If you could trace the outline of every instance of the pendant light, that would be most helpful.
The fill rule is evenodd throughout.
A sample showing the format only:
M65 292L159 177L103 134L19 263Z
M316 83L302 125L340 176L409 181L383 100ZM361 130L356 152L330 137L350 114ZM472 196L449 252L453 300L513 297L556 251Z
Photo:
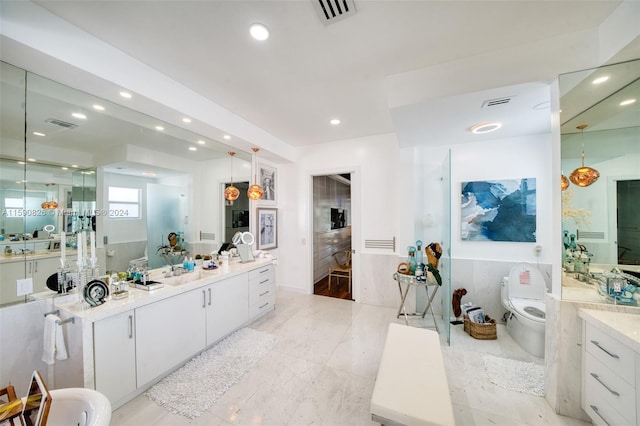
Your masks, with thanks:
M44 185L48 188L47 189L45 197L45 201L41 203L41 209L48 210L57 209L58 205L58 203L54 200L54 196L52 192L51 199L51 201L47 201L49 198L49 186L54 186L54 190L55 188L55 184L46 184Z
M583 124L576 127L581 130L582 146L582 152L581 156L582 162L582 166L574 170L571 174L569 178L571 182L578 186L582 187L586 187L592 184L597 181L600 175L598 171L590 167L585 167L584 162L585 157L584 150L584 138L583 133L587 125Z
M257 182L257 172L254 176L254 184L249 187L247 191L247 195L250 200L257 200L261 199L264 195L264 190ZM254 171L257 169L255 159L257 153L260 148L254 147L252 149L254 153L252 157L254 165Z
M231 157L231 173L230 186L226 187L224 193L224 198L228 201L232 202L238 199L240 192L233 184L233 176L232 178L233 170L233 158L235 154L235 152L228 152L228 153Z
M561 190L564 191L569 188L570 183L568 178L563 174L561 176Z

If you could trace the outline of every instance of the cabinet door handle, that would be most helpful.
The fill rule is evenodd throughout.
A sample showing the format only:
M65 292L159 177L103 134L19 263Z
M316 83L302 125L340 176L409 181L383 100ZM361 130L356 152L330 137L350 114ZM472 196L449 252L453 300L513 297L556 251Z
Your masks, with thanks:
M38 263L36 260L34 263L34 272L37 273L38 271Z
M590 373L592 377L608 390L611 393L616 396L620 396L621 395L617 392L608 387L599 377L598 375L594 373Z
M259 295L261 297L269 293L268 289L267 291L266 291L263 293Z
M128 317L129 336L130 339L134 338L133 337L133 317L134 316L130 315Z
M261 274L269 271L268 267L267 269L265 269L259 272Z
M268 301L267 303L264 304L258 307L260 308L257 309L261 309L269 305Z
M211 306L212 300L212 291L210 287L208 290L209 298L208 305Z
M205 290L202 290L203 296L203 303L202 308L206 308L206 295Z
M261 284L263 284L268 282L270 280L268 279L265 280L258 283Z
M592 343L597 347L606 353L613 358L618 359L619 359L619 356L610 352L600 345L598 341L592 340L591 339L591 343Z
M590 406L593 410L607 426L610 426L610 423L606 421L603 416L599 413L597 406L593 405L590 405Z
M32 262L29 262L29 269L28 274L30 275L32 272Z

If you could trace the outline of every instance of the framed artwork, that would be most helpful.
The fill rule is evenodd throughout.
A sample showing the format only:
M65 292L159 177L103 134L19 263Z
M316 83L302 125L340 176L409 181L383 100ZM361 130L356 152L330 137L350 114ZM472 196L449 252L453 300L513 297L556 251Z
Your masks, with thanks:
M276 203L277 185L276 187L277 182L276 169L272 167L262 164L258 164L258 178L261 185L264 191L264 195L260 202L262 204L270 204L275 205Z
M268 250L277 248L277 209L273 208L258 208L257 211L258 236L257 241L257 250Z
M461 240L472 241L536 242L536 178L523 178L521 179L492 180L461 183Z

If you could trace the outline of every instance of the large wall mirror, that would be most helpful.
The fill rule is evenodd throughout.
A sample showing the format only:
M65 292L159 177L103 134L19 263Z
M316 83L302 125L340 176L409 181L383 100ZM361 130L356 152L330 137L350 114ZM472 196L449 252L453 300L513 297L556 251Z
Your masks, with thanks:
M598 283L608 282L598 274L617 268L627 276L627 285L633 277L640 276L640 181L640 59L562 75L559 80L561 99L561 160L563 180L562 203L563 244L564 252L563 298L622 303L635 306L639 304L638 296L632 297L634 292L625 295L624 290L617 290L615 297L598 287ZM572 180L570 175L583 166L597 171L599 177L590 185L588 173L583 173L581 178Z
M16 280L33 277L33 293L46 292L45 279L58 270L61 234L65 233L67 249L72 256L78 231L95 232L100 271L125 271L133 261L145 262L151 268L166 266L166 258L157 253L160 248L168 244L168 233L177 232L190 256L209 252L225 241L226 209L221 189L231 176L236 180L249 180L251 173L251 155L190 131L186 127L179 127L31 73L0 61L1 92L0 203L3 213L0 224L0 268L0 306L29 301L31 296L17 294ZM237 151L234 160L230 162L229 151Z

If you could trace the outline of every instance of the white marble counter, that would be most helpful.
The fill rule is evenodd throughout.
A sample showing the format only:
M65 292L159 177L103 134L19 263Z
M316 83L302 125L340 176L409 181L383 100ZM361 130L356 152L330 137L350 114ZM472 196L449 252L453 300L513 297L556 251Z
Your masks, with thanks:
M618 340L635 351L640 353L640 314L636 314L598 310L586 309L578 309L578 316L590 324Z
M60 250L59 249L55 250L38 250L34 252L27 254L21 254L17 253L9 254L0 253L0 263L18 262L22 262L47 258L60 257ZM75 259L76 254L76 250L70 250L68 247L66 251L66 256L71 259Z
M72 294L67 297L61 297L54 299L54 306L62 312L66 313L65 317L72 316L80 318L85 322L91 323L170 297L196 289L223 279L231 277L275 262L274 258L264 258L248 263L232 262L227 267L223 266L211 271L196 267L195 271L186 273L179 276L164 278L162 274L167 268L151 271L150 280L162 282L164 287L149 291L130 287L128 297L121 299L108 299L104 304L93 307L83 300L79 293Z

